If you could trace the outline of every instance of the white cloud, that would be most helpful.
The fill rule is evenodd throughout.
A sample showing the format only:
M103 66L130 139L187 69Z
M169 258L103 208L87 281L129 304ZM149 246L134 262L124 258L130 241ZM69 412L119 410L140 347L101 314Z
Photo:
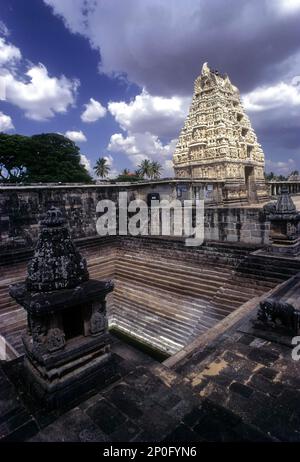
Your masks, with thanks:
M179 130L182 126L187 113L191 98L179 97L175 96L168 98L157 96L152 96L144 89L141 94L137 95L131 102L127 103L123 101L119 102L109 102L108 109L115 119L120 125L123 130L127 130L134 133L139 132L141 133L147 131L155 134L159 136L176 136Z
M85 109L83 113L81 115L81 121L89 123L94 122L101 118L103 118L106 114L106 108L102 106L100 102L97 101L92 98L90 98L89 104L85 104Z
M255 112L289 106L300 106L300 76L295 76L290 83L280 82L274 85L270 86L258 87L251 92L243 96L243 103L246 110Z
M65 136L71 140L76 143L77 142L86 142L87 140L86 136L84 134L81 130L77 131L66 131Z
M151 95L144 89L141 94L137 95L133 100L128 103L123 101L119 102L109 102L108 109L125 133L116 133L111 136L107 149L112 152L125 153L135 168L144 159L154 160L160 162L163 167L163 176L174 176L172 160L171 159L175 149L178 135L187 114L190 98L174 97L169 98Z
M278 9L280 13L286 14L290 14L294 13L298 10L300 9L300 0L275 0L275 5Z
M114 156L109 155L108 156L104 156L107 162L107 164L110 168L109 175L108 173L108 178L114 178L118 176L120 172L119 173L119 169L117 169L115 165L115 161L113 157Z
M46 120L52 117L57 113L65 113L70 105L74 104L76 93L79 83L77 80L70 80L63 76L59 78L55 77L50 77L45 66L41 64L30 68L26 73L27 81L19 80L12 72L8 71L0 75L0 89L2 86L2 91L0 91L0 96L4 95L4 99L24 110L26 117L35 120Z
M0 37L0 66L17 61L21 59L21 53L19 49L12 44L6 42L5 38ZM0 27L1 29L1 25L0 23Z
M89 173L92 173L92 169L91 166L90 161L87 157L86 155L82 154L80 156L80 163L86 168Z
M280 175L280 174L286 176L290 174L293 170L297 169L296 163L294 159L290 158L288 160L284 162L282 161L278 161L278 162L270 160L271 159L266 159L266 163L267 171L269 172L273 171L275 174Z
M135 168L143 159L150 159L162 163L164 169L166 169L169 173L171 164L170 165L171 159L170 158L174 152L177 140L173 138L169 143L163 144L157 136L148 132L142 133L129 134L128 136L124 136L120 132L112 135L107 149L113 152L117 152L126 154ZM164 176L165 172L163 172Z
M14 126L11 117L7 115L0 111L0 132L5 132L14 129Z
M106 156L104 156L105 160L106 158L107 164L111 169L113 166L114 160L112 156L110 155Z
M172 160L165 160L163 164L163 177L174 177L174 173L173 162Z
M63 75L59 77L50 76L46 67L41 63L37 65L32 64L24 74L23 69L22 55L20 50L12 44L0 37L0 99L13 104L23 110L27 118L35 120L46 120L52 117L57 113L65 113L70 105L74 104L79 84L79 81L75 79L68 79Z

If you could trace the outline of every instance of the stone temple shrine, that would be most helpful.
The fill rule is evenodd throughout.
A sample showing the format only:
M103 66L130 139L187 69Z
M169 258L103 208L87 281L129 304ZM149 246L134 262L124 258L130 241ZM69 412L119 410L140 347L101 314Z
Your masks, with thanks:
M103 374L103 366L110 360L110 350L107 332L106 305L105 296L114 289L112 282L89 279L86 260L79 253L71 239L60 210L52 206L42 223L42 230L32 259L28 265L28 274L26 280L11 286L10 293L26 310L28 326L23 338L26 356L24 362L25 372L31 393L49 407L59 406L89 386Z
M264 154L242 105L238 89L231 82L228 76L211 69L204 63L200 76L195 80L193 97L188 116L181 131L173 159L176 178L211 180L224 180L226 202L247 202L251 203L265 200L267 196L264 177Z

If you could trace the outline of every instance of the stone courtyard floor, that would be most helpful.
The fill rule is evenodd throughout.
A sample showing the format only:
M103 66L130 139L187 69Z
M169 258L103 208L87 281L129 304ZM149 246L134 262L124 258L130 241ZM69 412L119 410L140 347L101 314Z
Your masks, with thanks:
M223 330L216 326L215 335L206 338L205 344L184 355L177 361L171 358L164 363L160 363L121 341L114 339L112 349L114 354L116 367L109 383L99 390L95 387L90 396L55 414L50 414L29 404L24 397L18 398L13 384L15 380L13 370L19 366L2 367L0 373L0 434L5 440L22 441L68 441L125 442L130 441L165 442L238 441L300 441L300 364L291 358L291 347L244 333L244 321L255 312L255 303L249 303L240 318L236 313L234 323L224 322Z

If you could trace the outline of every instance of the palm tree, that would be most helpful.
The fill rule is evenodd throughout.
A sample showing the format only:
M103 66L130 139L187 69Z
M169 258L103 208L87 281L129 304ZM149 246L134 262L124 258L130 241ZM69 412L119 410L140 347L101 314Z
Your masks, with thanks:
M110 166L108 165L107 160L106 158L99 158L96 163L95 167L94 168L96 175L100 177L100 178L104 178L108 176L110 170Z
M156 179L160 178L162 169L162 165L158 162L154 161L151 164L151 178Z
M121 172L122 177L123 176L128 176L130 174L130 170L126 168Z
M282 175L279 175L276 179L279 181L286 181L287 179L284 175L280 174Z
M140 169L136 169L134 173L135 176L138 177L142 177L141 170Z
M146 159L144 159L138 167L140 174L142 177L146 176L149 178L151 178L152 167L151 166L152 162L150 160Z
M271 171L270 173L265 173L265 179L268 181L275 180L276 178L275 174L273 174L275 173Z

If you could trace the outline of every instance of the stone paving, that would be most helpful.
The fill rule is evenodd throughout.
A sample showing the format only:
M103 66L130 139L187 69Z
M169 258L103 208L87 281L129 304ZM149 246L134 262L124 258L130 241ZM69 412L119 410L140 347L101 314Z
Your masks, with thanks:
M290 347L262 339L242 332L240 323L223 332L220 336L170 368L155 361L131 346L115 341L113 348L114 353L119 359L119 368L113 382L105 388L82 400L59 416L47 418L25 406L17 398L13 387L1 370L0 432L8 440L54 441L104 441L108 442L145 441L149 442L242 441L300 441L300 395L299 362L292 360Z

